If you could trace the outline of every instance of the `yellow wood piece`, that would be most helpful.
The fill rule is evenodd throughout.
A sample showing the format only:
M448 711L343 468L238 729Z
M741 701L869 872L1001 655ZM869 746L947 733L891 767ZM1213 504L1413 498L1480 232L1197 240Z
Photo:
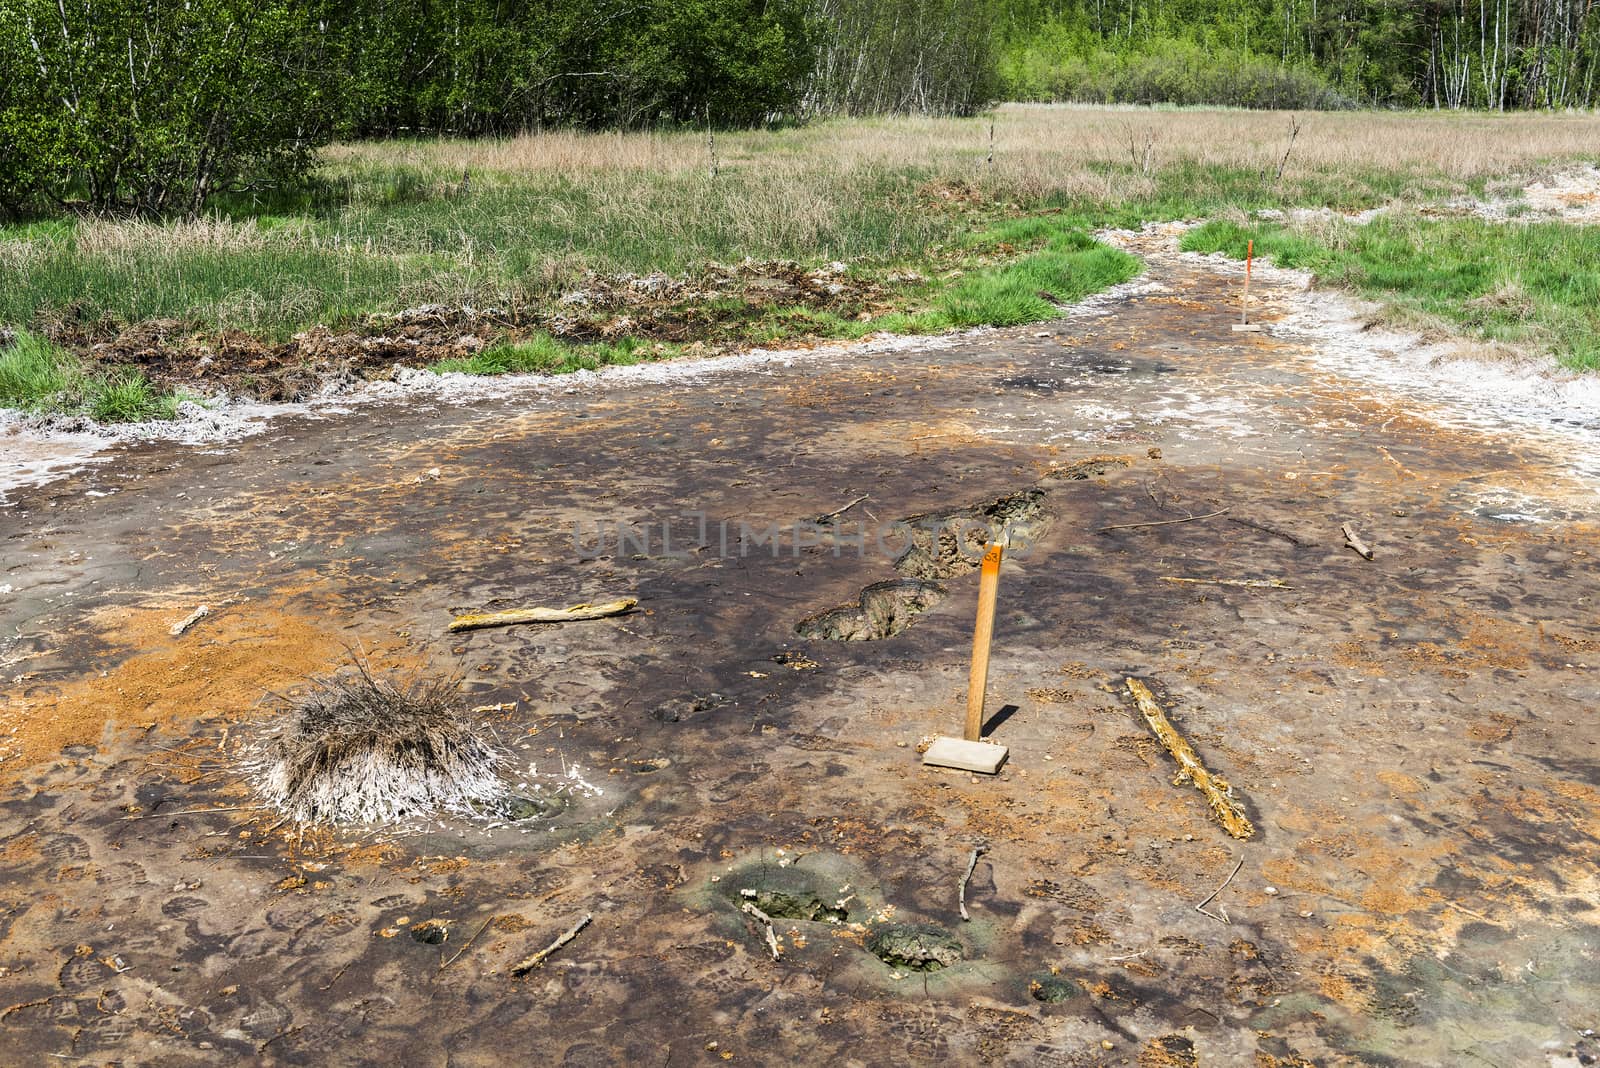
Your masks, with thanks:
M595 619L622 614L635 607L638 602L636 598L625 598L619 600L598 604L583 603L564 608L536 607L481 614L469 614L454 617L447 629L450 633L497 626L525 623L556 623Z
M1150 728L1180 766L1173 785L1190 782L1205 795L1212 810L1229 834L1235 838L1246 839L1253 837L1255 829L1232 794L1232 789L1227 781L1208 772L1191 746L1172 725L1146 685L1137 678L1125 678L1125 685Z

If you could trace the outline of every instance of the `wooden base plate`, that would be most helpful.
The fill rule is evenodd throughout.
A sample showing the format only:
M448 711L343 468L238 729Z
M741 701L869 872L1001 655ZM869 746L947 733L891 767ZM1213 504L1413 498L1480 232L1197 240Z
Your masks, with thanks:
M946 767L984 774L996 774L1009 756L1008 747L986 742L976 742L947 737L938 737L923 754L923 765L928 766Z

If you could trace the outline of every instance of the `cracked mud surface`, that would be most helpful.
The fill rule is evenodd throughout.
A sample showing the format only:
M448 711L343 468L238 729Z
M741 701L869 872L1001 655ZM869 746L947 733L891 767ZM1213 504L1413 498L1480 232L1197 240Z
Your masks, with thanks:
M20 1064L619 1064L1572 1064L1600 1018L1600 732L1595 725L1597 499L1561 437L1481 428L1320 363L1306 342L1231 332L1233 276L1138 237L1149 271L1097 314L940 345L732 370L691 380L449 405L414 403L279 423L272 433L213 451L134 445L78 475L21 493L4 514L0 730L0 1062ZM443 820L405 834L299 832L256 804L242 770L274 726L265 696L346 661L354 648L379 667L454 672L513 757L522 795L562 799L517 822ZM1037 488L1049 523L1005 563L989 707L1018 706L995 730L1012 760L995 780L921 768L915 744L960 725L977 576L953 567L936 579L946 594L898 634L872 641L806 640L795 626L897 576L894 554L837 542L869 523L963 509ZM1210 768L1234 783L1260 833L1243 844L1227 838L1119 693L1127 674L1145 677ZM641 611L611 621L445 635L451 611L638 596ZM892 968L870 952L891 927L944 932L962 948L933 972ZM824 514L866 493L830 534L776 556L746 534ZM651 550L595 544L595 521L656 531ZM593 923L524 979L508 973L588 912ZM796 899L774 922L781 960L739 901ZM1268 275L1253 286L1269 323L1301 296ZM965 892L972 922L956 914L956 885L977 843L989 844ZM1282 579L1291 589L1177 584L1167 578ZM1090 479L1063 476L1092 456L1127 456ZM1370 563L1341 545L1347 521L1377 549ZM167 629L203 602L213 611L179 639ZM1208 519L1098 532L1105 527L1208 515Z

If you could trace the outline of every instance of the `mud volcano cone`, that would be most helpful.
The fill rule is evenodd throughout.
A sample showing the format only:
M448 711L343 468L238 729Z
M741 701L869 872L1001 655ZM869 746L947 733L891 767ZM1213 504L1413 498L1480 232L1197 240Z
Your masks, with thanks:
M277 742L259 786L265 801L302 823L388 823L492 803L505 793L497 772L503 760L488 740L463 720L454 708L455 688L451 681L415 678L403 681L376 677L362 665L351 672L315 681L309 693L291 706L285 736Z

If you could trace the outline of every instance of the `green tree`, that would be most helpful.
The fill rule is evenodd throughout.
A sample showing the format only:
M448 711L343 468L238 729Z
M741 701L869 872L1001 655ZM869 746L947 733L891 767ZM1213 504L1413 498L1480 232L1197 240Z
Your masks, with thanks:
M0 195L14 212L43 203L146 215L196 212L213 193L293 181L309 167L314 149L330 135L341 76L324 28L298 5L280 0L0 0L0 170Z

